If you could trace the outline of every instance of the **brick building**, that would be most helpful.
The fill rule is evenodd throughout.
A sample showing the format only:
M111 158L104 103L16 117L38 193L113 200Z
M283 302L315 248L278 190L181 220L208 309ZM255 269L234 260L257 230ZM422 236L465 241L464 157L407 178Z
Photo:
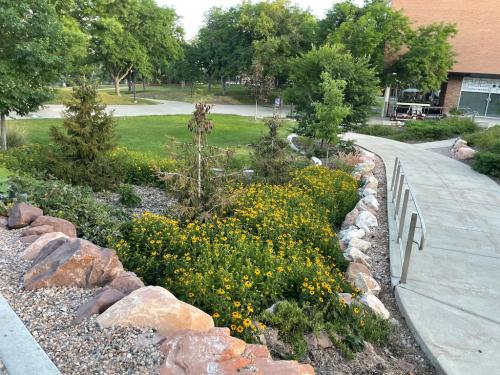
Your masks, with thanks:
M500 117L500 0L392 0L392 7L399 10L409 17L415 27L437 22L453 23L457 25L458 35L451 41L454 47L457 62L449 73L448 82L444 83L441 92L441 104L449 110L454 107L467 107L478 112L480 116Z

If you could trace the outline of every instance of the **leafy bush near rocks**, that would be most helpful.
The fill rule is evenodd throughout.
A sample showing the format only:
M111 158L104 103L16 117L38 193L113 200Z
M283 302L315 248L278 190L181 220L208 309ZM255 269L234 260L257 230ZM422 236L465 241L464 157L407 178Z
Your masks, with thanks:
M171 159L159 158L152 154L134 151L129 150L123 147L118 147L111 152L111 157L115 162L119 163L123 172L124 178L123 182L136 185L157 185L162 183L161 179L158 178L157 173L158 171L167 172L172 172L179 168L179 162Z
M10 148L8 151L0 153L0 164L4 165L6 168L12 171L32 175L40 175L52 173L51 165L48 160L49 147L36 144L31 144L29 145L25 145L15 148Z
M126 207L133 208L138 207L141 203L141 199L135 192L132 186L126 184L122 184L118 189L118 191L120 198L120 203Z
M126 219L125 215L109 206L99 203L94 197L91 190L87 188L72 186L58 180L41 180L29 177L16 177L11 180L9 191L9 200L29 202L41 208L45 214L66 219L74 223L77 229L78 236L91 241L101 246L108 246L112 239L119 235L120 220Z
M500 125L496 125L496 126L473 133L466 136L463 138L467 141L468 145L479 151L488 151L500 154Z
M294 171L291 184L299 187L306 192L309 196L313 198L317 206L324 207L327 211L330 224L334 226L339 226L344 219L347 213L351 211L359 199L357 191L358 183L356 179L349 174L339 170L332 170L322 167L312 166Z
M302 358L306 353L308 346L305 336L326 334L334 346L340 349L346 357L352 358L354 352L361 351L364 346L364 341L368 341L380 346L388 341L390 330L389 323L371 313L361 304L354 302L350 306L345 303L331 303L331 301L319 306L315 306L308 304L301 306L295 301L284 301L276 304L273 312L267 310L261 315L265 324L277 329L282 340L292 346L294 358Z
M500 153L495 153L486 151L484 152L479 152L475 154L473 165L472 164L473 169L481 173L489 175L495 177L500 177Z

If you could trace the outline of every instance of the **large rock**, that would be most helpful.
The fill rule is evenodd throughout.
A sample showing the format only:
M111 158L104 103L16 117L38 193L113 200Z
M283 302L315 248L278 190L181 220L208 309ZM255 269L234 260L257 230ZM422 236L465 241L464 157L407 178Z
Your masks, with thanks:
M367 233L370 233L370 228L378 226L378 222L376 217L371 212L367 211L362 211L359 215L356 220L356 226L363 230Z
M19 238L20 242L21 242L26 245L29 245L35 242L40 236L36 235L33 235L29 236L21 237Z
M136 290L144 287L144 283L137 277L135 273L131 272L123 272L104 288L109 288L118 290L127 295Z
M356 248L362 251L365 251L371 248L371 243L362 239L356 238L352 238L349 243L349 246L352 247Z
M378 201L375 196L371 195L367 195L359 201L357 206L359 210L360 206L361 207L360 211L364 210L367 210L373 213L379 210L380 206Z
M365 162L358 164L355 167L355 171L363 173L372 171L375 167L375 163L372 161L367 159Z
M91 299L81 306L76 312L76 316L72 322L74 324L80 324L84 320L89 317L95 314L99 314L103 312L112 305L126 296L123 292L115 289L108 288L103 290Z
M214 327L214 323L212 317L195 307L179 300L173 295L165 289L157 286L148 286L136 290L112 306L97 318L97 320L101 327L120 326L148 327L156 329L162 336L169 336L174 332L181 329L189 329L197 331L207 331Z
M7 225L9 229L17 229L25 227L32 223L34 220L43 215L43 211L40 209L31 205L22 203L16 204L10 209Z
M21 258L28 260L35 259L39 255L41 250L48 244L54 240L62 238L63 239L69 239L66 235L60 232L55 232L49 233L43 235L39 237L31 244L21 253Z
M377 281L371 276L365 273L360 273L356 274L352 283L353 286L359 289L366 294L378 295L381 289L381 288ZM356 263L350 263L355 264L361 265L362 264Z
M369 263L370 259L371 258L360 250L354 247L349 247L344 253L344 257L348 260L352 262L360 263L369 268L371 267Z
M370 294L366 294L361 297L361 303L362 303L367 306L370 310L384 319L388 319L390 318L390 314L389 312L384 305L375 295Z
M363 273L369 276L371 276L371 272L370 271L367 267L362 264L358 263L350 263L346 271L345 276L347 280L348 281L352 283L354 283L354 282L356 278L359 273Z
M111 281L121 273L123 272L123 267L114 250L101 248L88 241L80 239L70 239L55 249L50 243L41 250L39 255L35 258L33 267L27 271L24 276L24 282L25 288L29 290L47 287L54 287L71 286L85 288L99 286L103 286Z
M377 191L375 189L369 188L365 188L361 191L361 195L364 197L371 195L376 196L377 196Z
M7 227L8 219L8 218L4 216L0 216L0 228L4 228Z
M458 160L469 160L474 158L476 151L473 149L469 147L463 147L458 149L455 155Z
M101 314L108 308L135 290L144 287L144 283L132 272L123 272L108 284L92 298L80 307L77 312L72 324L79 324L85 319L95 314Z
M342 228L347 228L355 224L357 218L360 212L357 208L355 208L347 214L343 223L342 224Z
M165 356L165 361L160 370L160 375L233 375L247 373L258 375L313 375L315 370L309 365L302 365L295 361L273 361L266 347L261 345L248 345L243 341L229 336L228 331L215 328L207 332L200 332L189 330L178 331L162 344L161 349Z
M29 227L24 230L23 231L21 235L24 237L35 235L37 236L41 236L48 233L52 233L54 232L54 228L52 226L48 225L40 225L42 226L30 227Z
M365 236L366 232L362 229L360 229L355 226L352 226L348 228L348 229L340 231L340 234L341 240L345 242L345 243L349 243L353 238L362 238Z
M77 235L75 226L70 222L66 220L50 216L40 216L31 223L31 228L42 226L48 226L52 227L52 232L59 232L63 233L69 237L75 238Z

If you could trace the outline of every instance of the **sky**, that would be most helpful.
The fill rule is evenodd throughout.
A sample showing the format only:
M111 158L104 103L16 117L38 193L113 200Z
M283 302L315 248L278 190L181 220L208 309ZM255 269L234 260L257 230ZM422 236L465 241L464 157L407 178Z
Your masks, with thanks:
M203 22L205 12L209 10L212 7L217 6L225 8L235 5L241 2L240 0L156 0L157 3L161 5L167 5L176 9L177 14L181 17L180 22L184 28L186 39L191 39L196 35L199 28ZM306 10L308 7L315 16L322 18L327 10L331 7L333 3L338 2L334 0L292 0L292 3L295 3ZM362 3L362 0L357 0L356 3Z

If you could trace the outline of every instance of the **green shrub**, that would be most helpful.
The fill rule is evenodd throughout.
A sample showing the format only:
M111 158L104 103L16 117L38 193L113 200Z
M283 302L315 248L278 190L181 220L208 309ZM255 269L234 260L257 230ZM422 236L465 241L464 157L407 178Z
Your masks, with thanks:
M464 138L468 143L472 147L479 151L488 151L500 154L500 125L496 125L496 126L473 133L466 136Z
M179 168L179 162L171 159L161 158L156 157L151 153L147 153L132 151L122 147L118 147L112 151L111 156L112 159L119 164L124 176L123 182L135 185L160 185L164 182L158 177L158 172L172 172Z
M124 214L107 205L97 202L90 189L70 185L58 180L41 180L29 177L16 177L11 180L9 195L9 201L25 201L40 207L46 214L66 219L75 224L79 236L89 240L101 246L108 246L111 240L119 235L120 221L127 219Z
M118 190L118 191L120 198L120 203L125 206L130 208L134 208L139 206L141 203L141 199L135 192L132 186L125 184L121 184Z
M0 164L4 165L6 168L14 172L24 173L32 175L45 175L53 173L50 162L48 161L49 147L36 144L31 144L29 145L21 146L16 148L12 148L5 152L0 153Z
M390 137L398 134L401 132L401 128L393 127L395 126L379 125L371 125L369 126L364 126L358 129L357 132L368 135L383 137Z
M442 140L474 132L479 128L472 119L459 117L450 117L441 120L409 121L405 124L403 131L392 138L405 141L423 141Z
M479 152L475 154L474 161L473 166L472 164L473 169L481 173L496 177L500 177L500 153L495 153L486 151L484 152Z

